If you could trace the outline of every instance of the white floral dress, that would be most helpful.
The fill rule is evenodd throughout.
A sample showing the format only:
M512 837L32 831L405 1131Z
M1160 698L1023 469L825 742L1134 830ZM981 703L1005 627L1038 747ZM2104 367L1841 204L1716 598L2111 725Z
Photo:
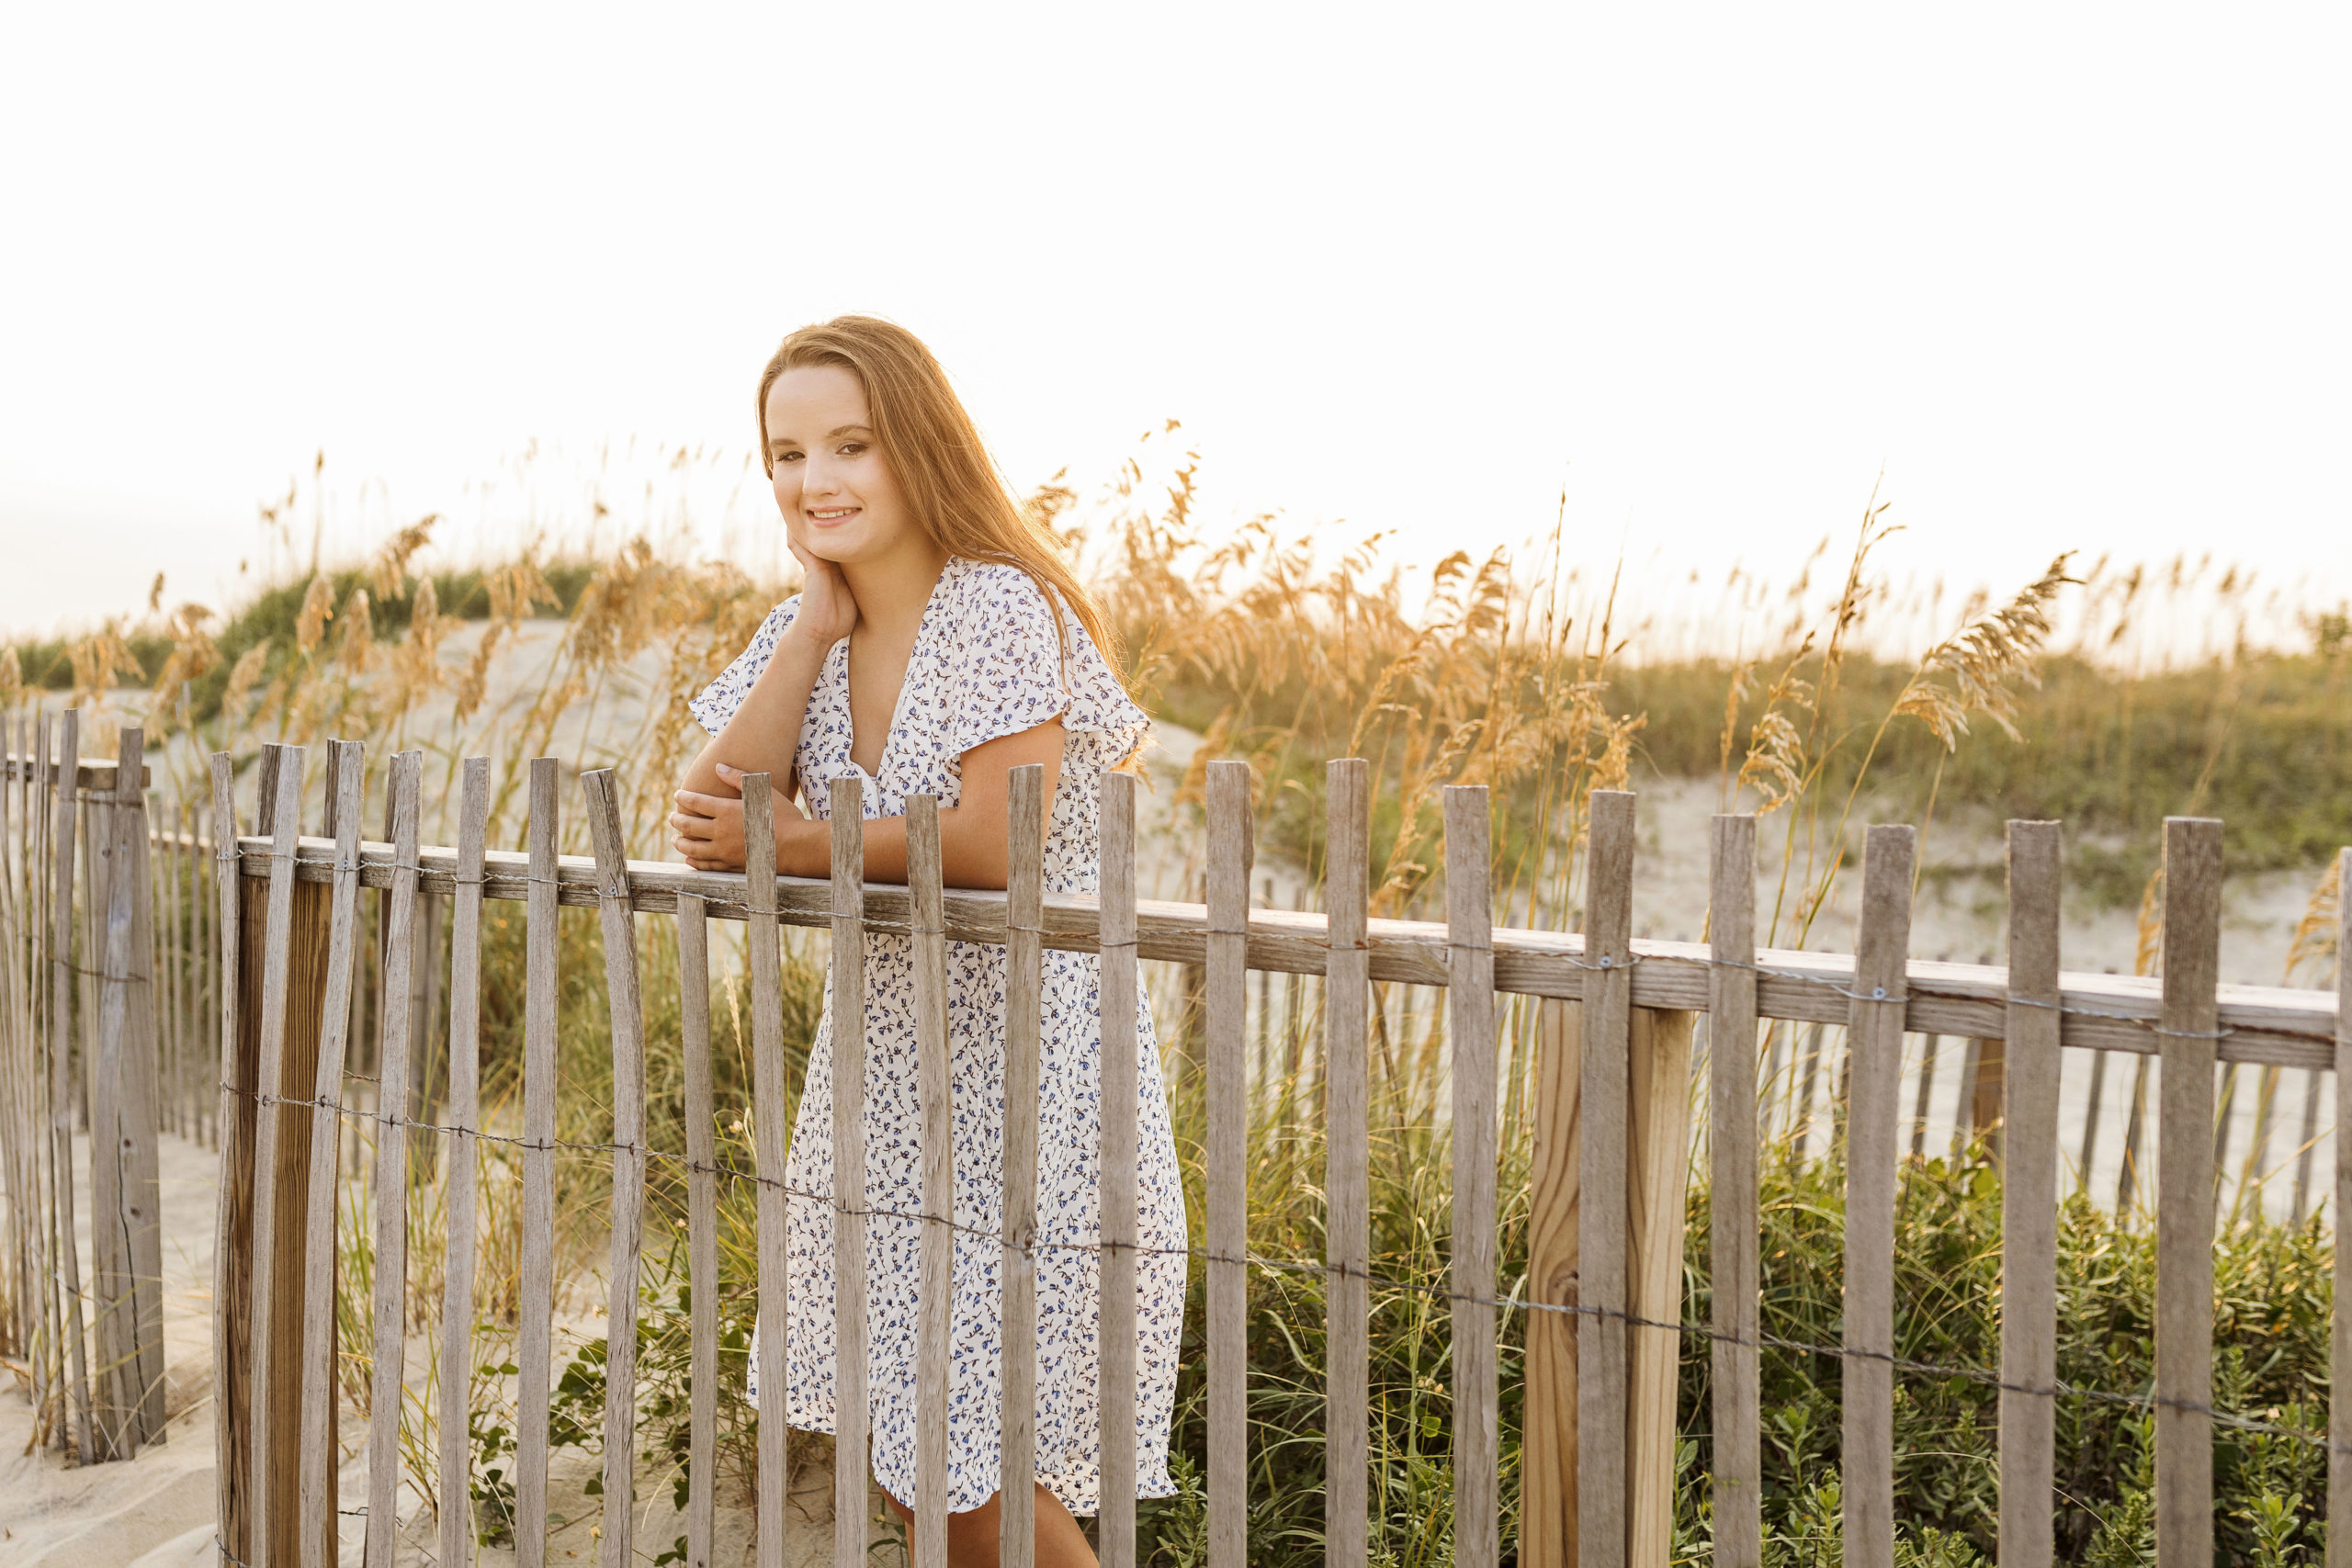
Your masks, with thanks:
M1080 625L1066 611L1067 670L1046 598L1017 567L953 558L939 578L919 628L876 776L852 761L846 639L831 649L813 686L795 757L805 800L815 817L827 816L831 779L860 777L867 818L904 816L907 796L930 792L946 807L959 799L964 752L1059 716L1068 735L1043 855L1047 892L1097 892L1100 773L1140 746L1150 722L1125 693ZM1094 1515L1099 1495L1098 1337L1100 964L1094 955L1047 950L1043 956L1043 1031L1038 1121L1036 1474L1075 1515ZM977 1508L999 1490L1001 1303L997 1233L1001 1232L1005 952L999 945L947 943L955 1219L948 1427L950 1511ZM1157 1071L1139 1073L1137 1495L1173 1495L1167 1461L1186 1281L1186 1220L1164 1087ZM911 944L903 934L866 933L865 1206L911 1214L922 1207ZM881 1484L904 1504L915 1497L917 1223L883 1216L868 1222L872 1466ZM834 1430L831 1206L818 1199L787 1199L787 1421L803 1430ZM818 1029L786 1163L786 1183L799 1192L832 1191L831 1001ZM774 610L743 654L689 706L713 734L738 708L799 607L797 596ZM1148 1002L1137 995L1145 1064L1158 1061Z

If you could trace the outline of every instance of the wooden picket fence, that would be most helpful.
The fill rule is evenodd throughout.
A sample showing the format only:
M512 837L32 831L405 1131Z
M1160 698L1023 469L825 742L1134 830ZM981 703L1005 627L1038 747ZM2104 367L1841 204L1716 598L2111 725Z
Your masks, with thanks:
M35 1408L35 1438L88 1462L129 1459L165 1436L158 1133L202 1141L213 1135L213 1053L203 1020L217 981L207 963L215 947L196 887L208 848L173 804L154 799L141 729L121 728L114 760L86 756L79 713L0 716L0 1352L19 1369Z
M1517 1559L1528 1567L1663 1568L1671 1538L1674 1366L1702 1342L1712 1359L1715 1560L1728 1568L1761 1562L1757 1042L1772 1022L1843 1027L1846 1143L1842 1458L1845 1561L1891 1564L1894 1550L1894 1202L1904 1156L1903 1043L1909 1033L2000 1043L2005 1190L1999 1396L2000 1560L2007 1566L2051 1562L2062 1049L2120 1052L2159 1062L2156 1371L2158 1559L2170 1568L2211 1562L2213 1140L2217 1064L2333 1072L2340 1124L2352 1081L2352 979L2333 993L2218 986L2221 824L2187 818L2165 824L2161 981L2061 972L2059 827L2030 821L2009 828L2009 953L2005 967L1921 962L1908 957L1916 841L1906 826L1869 829L1856 953L1759 951L1755 944L1756 820L1714 819L1710 934L1705 943L1634 941L1633 795L1591 795L1582 933L1494 929L1487 799L1480 787L1444 795L1446 920L1369 919L1370 771L1361 760L1329 764L1322 912L1251 908L1250 773L1241 762L1211 763L1204 905L1139 901L1132 779L1103 778L1100 897L1041 892L1042 780L1018 770L1003 893L943 889L934 802L910 801L908 886L866 885L857 780L834 781L829 881L775 875L766 781L746 779L746 875L629 860L609 773L579 775L594 856L559 854L559 764L534 761L529 774L528 848L486 845L489 768L463 766L458 845L420 844L421 755L404 753L389 769L389 841L361 835L364 753L331 747L323 835L302 834L304 751L274 746L261 759L265 831L242 833L233 769L212 758L222 1278L216 1292L223 1555L254 1568L319 1568L336 1550L334 1249L341 1122L413 1125L410 964L424 896L449 900L448 1100L436 1130L462 1144L486 1131L474 1071L484 900L526 906L517 1560L545 1563L554 1287L555 1056L559 906L600 909L614 1050L605 1498L628 1498L648 1148L637 920L675 919L683 999L693 1364L688 1562L707 1564L714 1533L717 1189L712 1144L708 921L745 922L749 941L763 1388L784 1388L786 1148L779 927L830 928L836 1169L863 1169L863 935L903 933L914 944L924 1220L913 1562L944 1562L948 1107L944 944L975 942L1008 950L1008 1103L1034 1101L1044 947L1098 953L1102 959L1102 1562L1134 1563L1135 998L1139 959L1201 966L1207 1113L1205 1275L1209 1563L1245 1563L1247 1231L1245 989L1250 971L1320 976L1329 1252L1328 1560L1360 1565L1366 1558L1370 1256L1368 1020L1374 982L1446 987L1451 1057L1454 1561L1499 1562L1498 1328L1506 1311L1525 1312L1528 1380ZM367 1562L392 1562L406 1309L406 1135L376 1138ZM1529 1279L1515 1296L1497 1278L1497 996L1544 999ZM1681 1321L1682 1186L1693 1021L1703 1014L1712 1224L1712 1320ZM442 1411L465 1410L470 1365L478 1198L471 1159L447 1161L449 1239L439 1351ZM862 1205L834 1204L839 1453L862 1453L867 1438ZM388 940L372 1111L344 1104L361 886L379 890ZM1007 1333L1003 1561L1027 1564L1032 1528L1034 1341ZM1036 1148L1034 1124L1008 1128L1001 1279L1009 1325L1034 1322ZM2352 1344L2338 1326L2330 1444L2330 1562L2352 1564ZM445 1420L438 1436L438 1562L472 1560L465 1430ZM756 1450L760 1568L782 1568L786 1429L760 1423ZM865 1561L865 1466L837 1467L835 1560ZM634 1561L631 1511L609 1509L599 1551L609 1568ZM2352 1155L2338 1140L2335 1193L2352 1201Z

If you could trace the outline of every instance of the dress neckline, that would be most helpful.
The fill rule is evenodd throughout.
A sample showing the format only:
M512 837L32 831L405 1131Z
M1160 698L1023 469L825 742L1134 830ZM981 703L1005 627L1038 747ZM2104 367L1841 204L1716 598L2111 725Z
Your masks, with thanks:
M917 626L876 766L870 773L854 757L857 738L854 707L850 696L850 637L842 638L842 697L847 717L843 760L861 777L878 785L888 768L900 730L909 694L916 671L916 660L922 651L945 586L964 563L963 558L950 555L940 570Z

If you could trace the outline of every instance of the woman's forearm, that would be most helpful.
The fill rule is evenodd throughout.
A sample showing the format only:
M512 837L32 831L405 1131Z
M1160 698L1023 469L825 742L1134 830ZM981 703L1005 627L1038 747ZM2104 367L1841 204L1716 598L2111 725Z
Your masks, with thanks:
M737 788L716 772L721 762L747 773L768 773L775 789L788 799L796 791L793 775L796 750L812 689L830 649L787 632L740 706L720 731L703 747L681 782L684 789L713 795L734 795Z
M961 806L939 810L943 885L956 888L1001 890L1007 886L1009 866L1009 822L1000 802L995 807ZM778 824L778 873L820 879L831 875L831 824L820 819ZM904 817L868 818L864 824L864 873L865 881L903 885L908 879L907 825ZM1051 798L1049 784L1045 814L1050 820Z

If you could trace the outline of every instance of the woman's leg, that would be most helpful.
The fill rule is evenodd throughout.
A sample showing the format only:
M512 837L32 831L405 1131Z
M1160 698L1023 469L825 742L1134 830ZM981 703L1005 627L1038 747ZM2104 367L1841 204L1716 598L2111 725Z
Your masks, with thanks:
M1095 1568L1097 1561L1081 1527L1052 1492L1041 1483L1036 1486L1035 1568ZM997 1568L999 1561L1001 1493L975 1509L947 1516L947 1557L951 1568ZM884 1495L894 1514L911 1530L912 1512L886 1491Z

